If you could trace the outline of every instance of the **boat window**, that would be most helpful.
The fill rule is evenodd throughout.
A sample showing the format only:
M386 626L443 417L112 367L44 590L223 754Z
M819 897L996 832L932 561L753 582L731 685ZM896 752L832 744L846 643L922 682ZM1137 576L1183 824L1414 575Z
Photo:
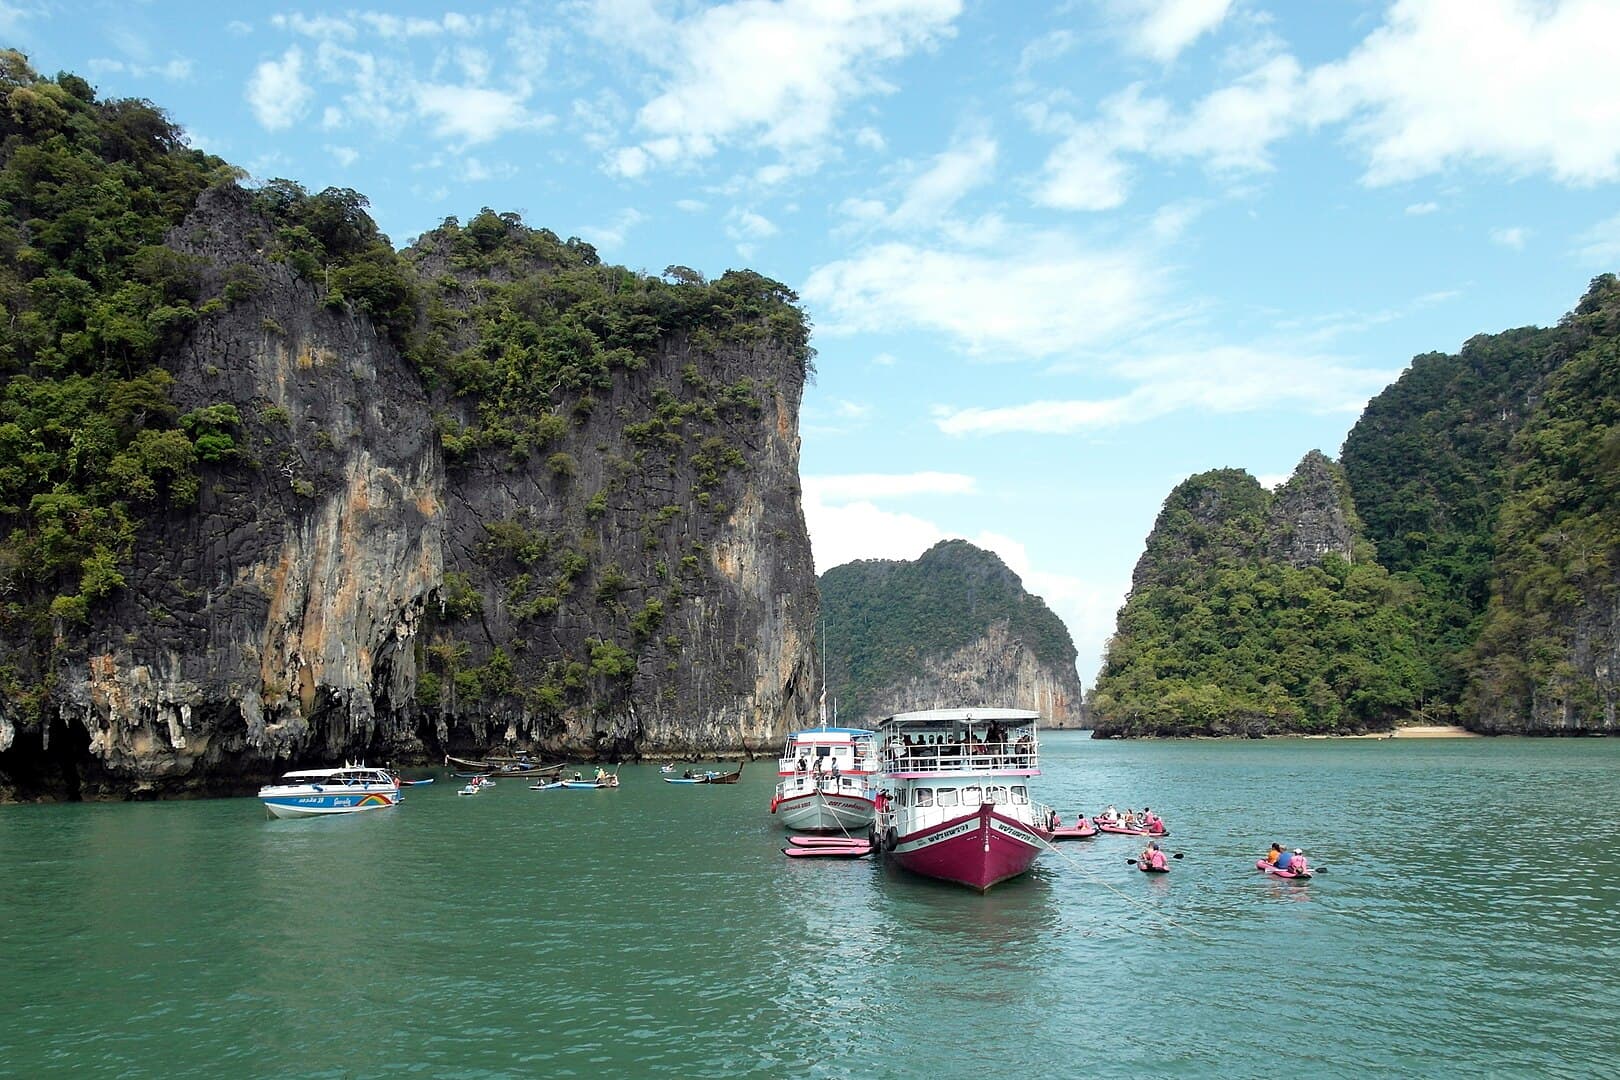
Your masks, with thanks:
M977 786L969 786L961 789L962 795L962 804L965 806L974 806L979 805L983 802L981 789Z
M937 790L937 804L940 806L956 806L959 802L959 793L957 789L953 788L942 788Z
M989 803L1003 804L1010 801L1008 790L1005 786L997 785L987 789Z
M934 805L934 789L922 788L915 789L916 801L916 806L921 807L929 807Z
M1013 802L1017 804L1027 804L1028 800L1027 787L1023 785L1015 785L1011 787L1011 793Z
M896 801L899 806L904 807L908 805L908 793L906 788L900 788L896 794Z

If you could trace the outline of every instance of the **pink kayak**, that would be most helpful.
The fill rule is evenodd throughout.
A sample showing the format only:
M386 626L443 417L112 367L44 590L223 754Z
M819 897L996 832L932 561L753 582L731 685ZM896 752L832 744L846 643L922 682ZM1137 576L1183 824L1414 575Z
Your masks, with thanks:
M1144 863L1138 862L1138 869L1144 873L1153 874L1166 874L1170 872L1170 868L1167 866L1160 868L1155 868Z
M859 837L847 837L817 836L813 837L799 836L793 836L789 838L789 843L795 846L804 847L841 847L869 845L868 839L864 835Z
M872 849L870 844L846 844L835 846L824 845L816 846L791 846L781 849L783 854L791 858L859 858L869 855Z
M1060 840L1089 839L1098 835L1098 828L1087 821L1084 825L1061 826L1053 830L1052 837L1053 841Z
M1095 827L1101 832L1111 834L1138 836L1150 836L1157 837L1168 836L1168 830L1154 832L1142 827L1130 827L1098 822Z
M1291 870L1279 870L1264 859L1258 859L1255 865L1257 870L1275 877L1292 880L1296 879L1303 880L1309 880L1312 876L1311 871L1298 872Z

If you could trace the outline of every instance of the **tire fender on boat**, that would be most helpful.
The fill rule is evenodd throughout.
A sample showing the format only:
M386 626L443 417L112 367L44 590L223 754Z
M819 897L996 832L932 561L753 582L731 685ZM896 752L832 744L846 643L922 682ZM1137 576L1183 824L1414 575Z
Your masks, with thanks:
M885 831L883 837L883 850L887 852L892 852L897 845L897 841L898 837L897 830L894 826L889 826Z

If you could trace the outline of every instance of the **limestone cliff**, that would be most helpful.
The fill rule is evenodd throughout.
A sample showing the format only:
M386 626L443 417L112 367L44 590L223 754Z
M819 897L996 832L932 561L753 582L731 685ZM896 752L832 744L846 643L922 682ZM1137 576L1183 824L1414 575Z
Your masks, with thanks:
M600 264L591 248L485 210L464 228L452 219L402 254L386 245L354 191L307 192L283 180L253 192L219 180L219 163L176 147L158 119L143 149L161 179L167 154L187 154L202 194L166 192L180 223L90 273L67 247L26 255L26 273L57 259L51 286L78 295L81 309L41 306L50 290L21 288L0 274L0 292L31 336L10 338L0 434L0 520L11 532L0 552L0 800L245 792L282 769L362 757L405 762L500 745L571 757L760 751L810 718L818 686L811 658L816 585L799 500L797 415L809 359L806 325L790 291L752 272L730 272L713 283L682 269L672 282ZM138 289L168 298L151 333L111 321ZM75 153L93 171L105 146L92 137ZM0 246L41 226L4 219ZM94 303L107 313L89 331L70 327ZM61 98L94 121L98 102ZM63 365L113 367L62 377ZM107 325L137 344L118 347Z
M827 684L842 723L866 723L901 710L981 704L1037 710L1049 727L1083 727L1082 693L1075 667L1076 650L1066 628L1040 599L1025 592L1020 579L996 555L959 540L941 542L916 560L864 560L831 569L821 576L822 608L826 623Z

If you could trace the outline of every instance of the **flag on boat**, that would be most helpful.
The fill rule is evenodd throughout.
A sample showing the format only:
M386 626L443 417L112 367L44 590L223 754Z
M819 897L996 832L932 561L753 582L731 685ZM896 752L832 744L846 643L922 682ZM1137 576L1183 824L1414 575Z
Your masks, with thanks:
M819 716L821 724L825 726L827 722L827 693L825 685L821 692L819 703Z

